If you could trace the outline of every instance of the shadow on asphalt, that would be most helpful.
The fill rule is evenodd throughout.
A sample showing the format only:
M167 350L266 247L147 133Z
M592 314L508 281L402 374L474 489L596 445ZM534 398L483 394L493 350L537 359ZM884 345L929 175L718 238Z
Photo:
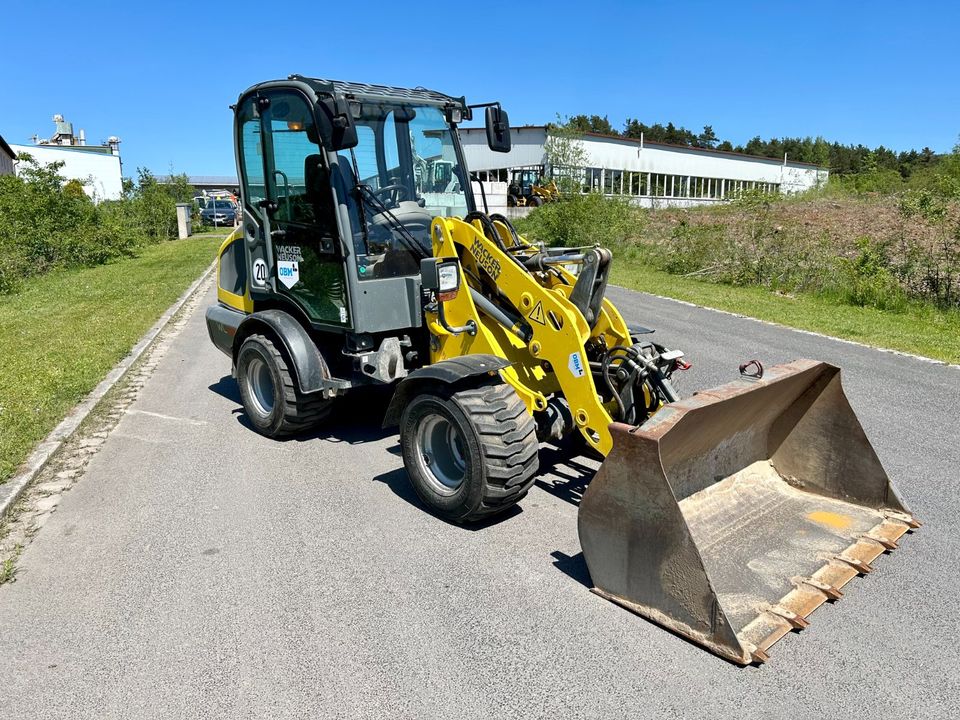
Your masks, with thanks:
M587 458L582 457L575 448L565 445L559 446L545 445L540 448L540 467L542 475L534 482L537 487L560 499L578 507L586 488L596 473L597 467L586 463Z
M242 403L238 384L232 376L228 375L223 377L218 381L208 387L209 390L239 405Z
M343 398L336 400L330 415L316 427L306 432L287 438L280 438L277 442L302 442L319 439L335 442L346 442L350 444L361 444L382 439L396 433L396 428L384 429L380 427L392 394L392 388L357 388L351 392L349 401ZM238 405L232 412L240 424L251 431L256 432L244 413L238 384L232 376L226 375L207 389Z
M567 555L561 551L557 550L550 554L554 559L553 565L560 571L587 588L591 590L593 586L586 563L584 555L582 552L572 556Z
M301 442L318 439L356 444L379 440L396 433L396 428L382 429L380 425L391 396L391 388L358 388L351 395L350 402L338 401L330 417L313 430L282 441L287 442ZM586 488L596 472L596 467L590 465L588 460L579 455L579 448L570 443L559 445L543 445L540 450L540 464L541 476L534 482L537 487L577 507ZM450 522L434 514L419 498L410 483L404 468L400 467L374 477L373 481L383 483L400 499L450 525L471 532L476 532L509 520L523 513L522 505L515 505L503 513L477 523L461 524ZM583 552L569 556L558 550L551 553L556 568L586 588L592 587ZM227 375L208 387L213 392L238 405L233 411L239 423L253 432L253 428L244 414L238 384L232 376ZM386 449L392 454L401 455L399 443Z
M481 530L510 520L523 512L521 505L515 505L503 512L480 522L464 524L452 522L438 516L429 509L417 496L407 476L405 469L401 467L374 477L372 481L384 483L393 493L406 502L424 512L429 514L453 527L473 532Z

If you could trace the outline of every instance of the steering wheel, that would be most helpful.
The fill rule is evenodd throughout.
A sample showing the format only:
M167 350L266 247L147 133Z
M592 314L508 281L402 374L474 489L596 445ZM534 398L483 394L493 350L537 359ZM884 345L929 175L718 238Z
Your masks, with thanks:
M392 184L377 189L373 191L377 198L381 200L388 208L393 207L397 207L401 201L409 199L409 194L408 190L404 185L398 184Z

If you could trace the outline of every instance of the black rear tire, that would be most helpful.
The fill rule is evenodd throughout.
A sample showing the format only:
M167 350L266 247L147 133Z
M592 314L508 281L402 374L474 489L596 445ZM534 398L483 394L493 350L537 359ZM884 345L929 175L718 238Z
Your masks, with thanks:
M320 393L306 395L301 392L285 357L271 339L263 335L255 334L245 339L237 355L236 373L245 414L256 431L270 438L285 437L305 430L317 424L329 414L334 400L323 398Z
M514 207L518 206L518 198L512 194L507 194L507 207Z
M525 496L533 482L538 468L538 445L534 420L515 390L504 383L455 391L443 386L418 394L408 404L401 415L400 436L404 464L417 495L435 514L457 523L474 522L509 509Z

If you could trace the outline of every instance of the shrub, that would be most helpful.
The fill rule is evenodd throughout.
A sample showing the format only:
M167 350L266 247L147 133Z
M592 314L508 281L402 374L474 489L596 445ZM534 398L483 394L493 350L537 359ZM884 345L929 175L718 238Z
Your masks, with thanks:
M834 194L795 198L772 198L768 196L745 196L726 206L648 211L640 233L628 243L628 255L664 271L720 283L761 286L777 291L823 293L847 303L897 311L913 300L945 308L960 306L960 203L923 188L894 197L842 198Z
M882 310L901 311L906 307L906 295L893 271L887 245L873 241L868 237L857 238L858 255L851 259L839 257L838 261L840 282L834 289L845 303L866 307L874 307Z
M517 230L530 239L552 245L572 247L598 244L606 246L622 243L626 238L635 235L642 220L642 212L625 200L605 197L597 192L584 195L571 195L559 201L548 203L536 209L527 217L516 221Z
M19 157L18 175L0 177L0 293L9 293L19 288L24 279L41 274L55 267L75 267L101 264L117 257L134 254L143 242L176 237L175 200L147 171L140 171L140 185L128 186L127 198L97 205L88 197L79 181L65 182L59 171L63 163L39 164L26 153ZM189 191L178 186L178 192Z

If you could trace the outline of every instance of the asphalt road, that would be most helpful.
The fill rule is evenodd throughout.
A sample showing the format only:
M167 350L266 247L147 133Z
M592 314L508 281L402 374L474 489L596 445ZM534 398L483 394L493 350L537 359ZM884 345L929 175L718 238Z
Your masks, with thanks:
M741 360L756 357L770 363L806 356L841 365L847 392L890 475L925 526L848 587L844 600L814 612L810 628L778 642L767 665L740 669L590 593L576 534L576 500L594 465L543 451L543 474L517 513L478 530L451 526L422 511L406 482L395 436L378 430L383 400L360 396L342 408L338 428L287 442L270 442L245 427L228 361L208 343L201 310L195 313L81 479L23 553L16 582L0 588L0 718L342 717L346 718L807 717L958 717L960 705L957 596L960 370L615 289L610 292L630 321L657 327L660 341L686 350L694 365L680 387L685 393L732 379Z

